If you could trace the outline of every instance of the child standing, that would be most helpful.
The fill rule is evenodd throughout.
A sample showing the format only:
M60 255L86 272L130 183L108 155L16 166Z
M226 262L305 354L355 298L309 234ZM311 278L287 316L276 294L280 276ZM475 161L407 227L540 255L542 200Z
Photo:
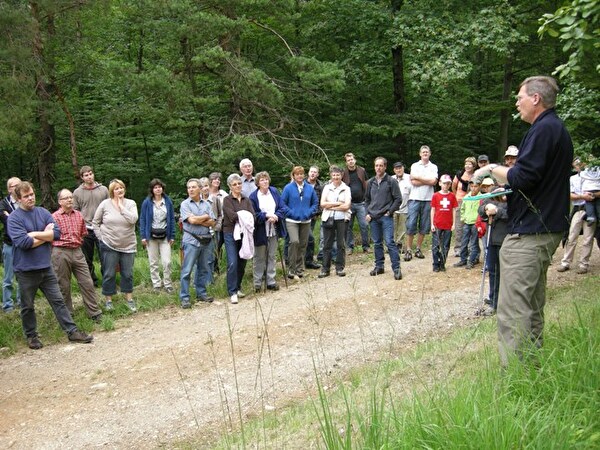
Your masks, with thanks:
M470 192L464 198L463 202L460 207L461 220L463 221L463 233L461 245L460 256L461 260L453 266L460 267L466 266L466 269L472 269L478 261L480 253L480 249L478 239L478 233L476 227L476 223L478 216L479 201L470 201L469 197L477 195L480 186L471 181L469 183Z
M454 214L458 204L456 197L450 190L452 180L450 176L446 174L440 178L440 183L441 191L434 193L431 202L431 219L433 266L433 272L446 271L445 265L449 250L452 233L454 229Z

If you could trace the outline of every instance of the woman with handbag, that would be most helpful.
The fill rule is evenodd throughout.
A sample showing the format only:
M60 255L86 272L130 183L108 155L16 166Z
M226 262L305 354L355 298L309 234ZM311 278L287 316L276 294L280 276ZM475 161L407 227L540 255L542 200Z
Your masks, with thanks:
M255 213L254 246L255 244L253 279L255 292L260 292L263 280L266 282L266 289L274 291L280 290L275 280L276 270L276 253L278 246L278 238L286 237L285 218L287 208L282 201L278 190L270 185L271 180L268 172L264 171L255 174L255 182L258 189L253 192L250 197Z
M113 309L112 297L117 293L116 280L117 267L120 267L120 285L121 291L125 296L129 309L133 312L138 311L132 297L133 287L133 268L135 255L137 248L135 225L138 219L138 213L135 201L125 198L125 184L120 179L113 179L110 183L108 188L109 198L101 202L96 211L92 222L95 234L100 242L103 272L102 287L102 293L105 297L105 309L109 311Z
M330 268L331 264L333 243L337 241L337 251L335 264L336 270L336 274L341 277L345 276L345 238L348 224L351 214L351 192L349 186L342 181L342 169L336 166L331 166L330 171L330 176L331 182L323 188L320 205L322 209L322 216L321 225L324 235L323 263L320 274L318 275L319 279L330 275Z
M173 293L174 289L171 280L171 250L175 236L175 216L173 202L165 193L166 185L159 179L153 179L149 185L149 193L142 203L140 218L140 232L142 245L147 249L148 253L151 280L154 292L159 292L163 285L166 293ZM163 274L163 280L160 279L159 260L162 266Z

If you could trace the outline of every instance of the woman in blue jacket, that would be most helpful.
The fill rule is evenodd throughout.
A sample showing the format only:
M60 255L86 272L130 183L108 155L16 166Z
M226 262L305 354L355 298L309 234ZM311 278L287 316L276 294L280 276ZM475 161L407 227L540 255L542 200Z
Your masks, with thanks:
M286 214L286 225L289 238L288 269L288 278L297 280L303 276L304 270L304 255L306 250L310 228L311 218L318 212L318 200L317 195L313 187L304 181L305 173L304 168L300 166L295 166L291 173L292 181L284 187L282 194L282 201L287 206L288 210Z
M140 232L143 246L147 248L150 268L151 279L154 291L158 292L163 285L166 292L170 293L174 292L171 280L171 250L175 237L175 218L173 202L165 193L166 185L159 179L153 179L149 185L149 196L142 202L140 218ZM163 273L163 281L160 277L159 259L162 265Z
M271 180L268 172L264 171L255 175L255 182L258 188L249 196L255 212L255 227L253 236L255 248L253 269L253 279L255 292L260 292L264 278L268 290L278 291L279 287L275 281L276 267L276 252L278 245L278 239L286 236L285 218L287 209L281 198L278 190L270 185Z

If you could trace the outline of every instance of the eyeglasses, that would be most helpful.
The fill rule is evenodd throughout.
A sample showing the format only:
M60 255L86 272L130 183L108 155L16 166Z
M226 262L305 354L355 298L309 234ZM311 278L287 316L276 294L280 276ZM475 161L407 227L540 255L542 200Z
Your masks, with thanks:
M233 182L229 185L233 187L234 186L239 186L243 183L239 182Z

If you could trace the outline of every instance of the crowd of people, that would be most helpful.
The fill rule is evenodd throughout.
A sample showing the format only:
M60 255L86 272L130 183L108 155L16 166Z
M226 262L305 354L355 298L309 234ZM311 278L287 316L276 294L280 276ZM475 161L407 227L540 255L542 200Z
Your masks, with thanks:
M91 166L80 167L81 185L73 192L62 188L58 194L59 209L53 214L35 204L34 186L15 177L7 181L8 196L0 203L0 214L5 230L3 253L4 265L3 308L6 313L20 306L25 335L31 348L42 348L37 334L33 299L39 287L49 301L58 321L73 342L90 342L93 338L78 330L72 320L71 275L75 275L88 317L101 322L102 312L114 309L113 298L120 289L128 308L135 313L133 269L137 245L137 223L142 246L147 249L153 292L175 293L171 264L177 227L181 229L181 266L178 295L182 308L190 308L193 302L213 303L207 289L219 271L224 246L226 261L226 285L230 303L235 304L246 295L241 288L247 261L253 259L252 281L255 292L277 291L276 266L280 238L285 241L282 265L285 277L293 281L305 277L306 270L319 269L318 278L330 277L332 263L339 278L346 275L346 256L361 249L365 253L375 253L371 276L384 275L386 249L394 280L402 280L401 260L425 259L424 237L431 233L432 272L445 272L453 236L456 268L472 269L484 260L483 272L489 271L489 294L482 315L494 315L503 301L514 306L516 297L530 306L534 297L538 320L544 302L545 270L566 228L565 214L558 212L568 208L568 197L561 199L562 187L544 172L568 174L573 156L569 136L553 110L557 87L550 77L533 77L523 83L516 103L522 118L533 125L519 148L508 146L502 165L491 164L487 154L464 159L464 168L452 175L440 174L427 144L419 148L419 158L406 174L404 162L395 162L390 176L386 158L378 157L373 160L374 177L369 177L352 152L344 155L345 167L330 166L327 181L319 180L319 167L294 166L282 192L272 185L268 171L255 173L253 163L245 157L239 164L240 172L226 177L228 192L221 188L221 173L187 180L187 196L177 212L162 180L152 179L139 213L135 200L126 198L126 185L119 179L110 180L108 188L97 182ZM596 168L585 169L579 159L574 159L569 194L573 205L564 256L557 271L570 270L579 233L584 235L577 274L587 273L600 205L600 171ZM524 325L522 317L505 308L500 336L502 343L517 348L516 328L527 328L534 336L533 340L541 345L541 324ZM515 293L514 282L529 273L525 292ZM93 264L95 251L99 254L101 278L97 275ZM95 293L99 285L104 299L103 311ZM353 223L356 218L361 242L354 236ZM553 137L551 144L538 138L544 133ZM539 246L544 246L546 258L539 262ZM545 159L534 153L541 146L547 154ZM502 283L510 269L510 282ZM13 290L13 276L19 283ZM191 294L192 274L195 297ZM540 245L539 235L547 236ZM117 272L121 283L117 290ZM315 233L320 218L319 234Z

